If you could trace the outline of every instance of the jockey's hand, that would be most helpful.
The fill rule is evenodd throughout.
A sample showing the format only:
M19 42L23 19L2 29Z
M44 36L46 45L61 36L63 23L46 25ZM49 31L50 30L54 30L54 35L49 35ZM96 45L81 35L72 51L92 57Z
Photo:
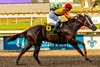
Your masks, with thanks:
M70 18L68 18L68 21L72 19Z
M75 16L74 19L80 22L82 22L82 21L78 19L79 18Z
M76 16L73 18L77 20L78 19Z

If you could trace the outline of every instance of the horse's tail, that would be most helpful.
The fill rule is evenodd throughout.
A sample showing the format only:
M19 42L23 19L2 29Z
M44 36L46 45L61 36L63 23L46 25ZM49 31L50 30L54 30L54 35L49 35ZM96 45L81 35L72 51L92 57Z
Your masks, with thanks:
M12 41L16 39L21 36L22 37L27 38L27 30L21 33L16 34L8 38L7 41Z

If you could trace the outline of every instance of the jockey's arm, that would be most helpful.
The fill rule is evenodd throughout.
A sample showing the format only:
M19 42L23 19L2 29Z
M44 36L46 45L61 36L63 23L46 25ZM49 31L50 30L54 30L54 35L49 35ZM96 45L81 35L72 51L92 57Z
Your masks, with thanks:
M72 17L68 15L68 12L66 12L63 10L62 12L63 14L68 20L72 18Z
M68 20L73 19L73 16L67 15L69 14L64 14L64 15L67 19Z
M65 12L64 16L68 19L72 18L67 14Z

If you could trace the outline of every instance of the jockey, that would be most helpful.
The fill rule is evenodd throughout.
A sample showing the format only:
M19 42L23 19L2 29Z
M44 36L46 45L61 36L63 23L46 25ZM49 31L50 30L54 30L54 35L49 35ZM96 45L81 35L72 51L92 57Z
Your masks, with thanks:
M58 16L62 16L63 15L68 19L70 19L70 15L69 17L68 12L72 9L72 5L70 3L66 3L68 4L65 4L65 6L57 9L53 11L51 10L49 14L49 18L50 18L55 21L57 22L53 30L55 33L58 32L59 26L60 28L61 21L58 17Z

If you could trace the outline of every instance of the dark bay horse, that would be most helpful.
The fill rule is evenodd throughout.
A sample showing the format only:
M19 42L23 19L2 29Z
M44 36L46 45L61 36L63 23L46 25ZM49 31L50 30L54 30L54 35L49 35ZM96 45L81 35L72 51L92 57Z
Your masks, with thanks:
M66 21L62 23L62 27L60 29L60 34L63 38L64 43L63 41L62 44L67 44L67 43L72 45L84 58L85 60L90 61L91 61L91 60L87 58L87 53L86 48L84 43L77 40L75 40L76 34L77 36L77 31L83 26L85 26L92 30L92 31L96 31L97 28L96 27L93 23L89 16L84 14L85 15L77 14L74 18L69 20L70 21ZM21 36L21 37L25 37L28 41L27 47L26 45L25 48L23 48L17 59L16 63L18 64L18 62L22 55L33 46L34 46L35 50L34 48L34 52L33 56L38 63L39 64L41 64L39 59L38 58L38 54L40 50L40 48L42 41L46 41L54 43L58 43L57 39L59 38L55 37L58 35L48 35L46 32L46 26L42 25L38 25L36 26L35 26L31 28L30 28L27 30L21 33L15 35L8 38L8 41L12 41ZM82 44L84 49L84 53L78 46L78 44ZM76 18L78 19L75 19Z

